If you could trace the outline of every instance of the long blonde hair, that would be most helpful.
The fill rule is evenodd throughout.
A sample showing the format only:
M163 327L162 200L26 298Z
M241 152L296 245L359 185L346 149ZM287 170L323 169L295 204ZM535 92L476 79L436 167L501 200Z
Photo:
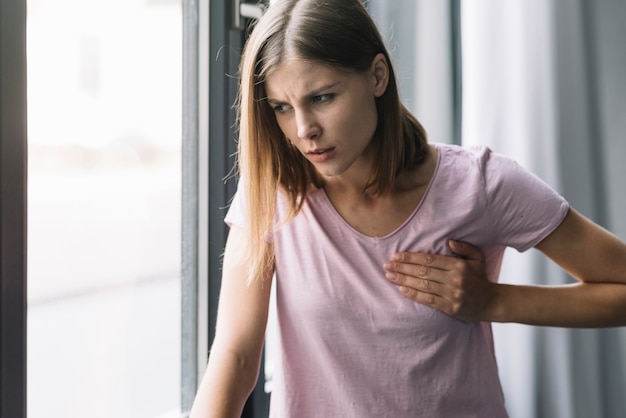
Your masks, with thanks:
M279 0L272 3L262 18L256 23L244 48L240 69L240 86L237 104L239 127L237 166L244 188L247 205L247 244L241 251L242 257L246 257L250 267L247 279L249 283L273 267L274 258L273 249L267 241L275 214L277 193L282 190L287 197L290 209L287 220L297 214L305 200L307 191L311 185L321 188L322 182L313 166L293 147L288 144L276 121L274 113L266 101L264 79L288 57L321 62L352 71L363 72L369 68L374 57L381 52L388 60L390 80L385 93L376 100L378 124L374 139L379 157L373 168L365 190L381 195L392 191L398 173L416 167L423 162L427 153L426 133L421 125L401 102L390 58L378 29L360 0Z

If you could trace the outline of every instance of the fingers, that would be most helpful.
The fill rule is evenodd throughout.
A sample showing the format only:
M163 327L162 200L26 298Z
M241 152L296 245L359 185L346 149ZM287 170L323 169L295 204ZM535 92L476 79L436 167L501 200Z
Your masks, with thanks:
M388 271L386 274L386 278L400 287L406 287L418 290L424 292L439 295L443 294L445 291L444 287L445 285L434 276L426 273L418 276L403 274L396 271Z
M446 299L440 295L421 291L408 287L404 286L400 286L399 289L402 294L406 297L419 303L432 307L441 311L448 314L452 314L453 312L450 302Z
M479 318L485 303L485 298L489 296L488 282L484 269L485 256L481 250L467 243L455 241L449 241L448 245L455 255L450 256L434 254L403 252L395 254L392 261L385 263L386 278L398 287L402 295L417 302L430 306L450 315L464 320Z
M424 253L403 252L393 255L393 264L406 264L429 267L444 270L451 270L454 260L458 257Z
M455 267L458 256L470 260L485 261L485 257L482 251L477 247L465 242L449 240L448 244L451 250L456 256L449 256L425 253L405 252L398 253L393 256L393 260L399 262L433 267L445 270L449 270Z
M407 298L421 304L429 306L438 310L450 316L466 321L480 320L480 317L473 312L470 306L469 310L463 295L460 295L450 299L436 294L424 292L411 288L403 286L399 288L401 294Z
M450 312L450 305L451 293L455 290L451 288L448 282L450 278L445 276L450 272L432 267L418 266L396 263L391 262L384 265L387 269L386 278L397 286L401 293L406 297L415 301L435 308L445 312Z
M457 255L462 257L462 258L484 262L485 258L483 252L478 248L465 242L450 240L449 239L448 244L451 250Z
M395 272L388 272L386 276L388 280L397 285L400 292L403 296L416 302L432 307L449 315L465 320L472 317L465 315L466 297L466 293L461 278L457 274L448 272L441 270L433 269L423 278L402 274Z
M387 271L386 276L389 280L393 281L398 284L412 285L415 280L424 279L431 281L443 283L449 280L448 274L453 268L453 262L447 263L445 268L436 267L435 265L411 264L404 262L399 262L394 261L385 263L384 267Z

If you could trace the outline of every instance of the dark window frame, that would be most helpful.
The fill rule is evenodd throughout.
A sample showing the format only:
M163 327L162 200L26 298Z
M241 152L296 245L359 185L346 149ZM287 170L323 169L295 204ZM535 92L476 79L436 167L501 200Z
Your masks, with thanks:
M223 220L230 201L236 190L236 181L232 177L236 144L236 114L234 106L238 85L238 67L249 21L238 17L239 0L183 0L183 115L182 290L182 343L181 408L183 416L187 415L205 369L209 348L214 340L219 291L221 283L221 261L228 230ZM262 366L257 384L244 409L242 417L262 417L268 414L269 397L264 390L264 371Z
M26 0L1 0L0 5L0 225L0 418L26 417L26 282L27 162L26 58Z

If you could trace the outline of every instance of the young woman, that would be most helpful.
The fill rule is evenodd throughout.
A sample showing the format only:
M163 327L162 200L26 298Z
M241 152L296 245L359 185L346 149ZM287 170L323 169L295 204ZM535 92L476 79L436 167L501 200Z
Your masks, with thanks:
M617 326L626 324L626 245L573 210L561 196L513 162L482 147L470 150L448 145L427 144L424 129L400 102L390 57L371 18L359 0L277 0L256 25L246 45L242 61L240 91L239 188L226 219L231 227L225 251L217 329L206 374L200 386L191 417L239 416L258 375L272 284L276 287L279 339L270 415L276 417L507 417L498 377L489 322L495 321L571 327ZM575 285L556 287L509 286L496 283L503 254L507 245L522 251L535 246L580 281Z

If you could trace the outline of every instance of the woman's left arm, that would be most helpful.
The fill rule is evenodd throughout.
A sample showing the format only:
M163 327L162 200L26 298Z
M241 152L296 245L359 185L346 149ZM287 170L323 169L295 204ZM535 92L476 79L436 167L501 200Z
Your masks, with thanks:
M413 253L400 253L386 265L388 279L397 284L404 295L418 302L429 305L459 319L498 322L514 322L534 325L568 327L602 327L626 325L626 244L609 232L595 224L571 208L560 226L540 243L536 247L578 281L576 284L559 286L535 286L498 284L487 281L482 251L468 244L451 242L450 247L459 257Z

